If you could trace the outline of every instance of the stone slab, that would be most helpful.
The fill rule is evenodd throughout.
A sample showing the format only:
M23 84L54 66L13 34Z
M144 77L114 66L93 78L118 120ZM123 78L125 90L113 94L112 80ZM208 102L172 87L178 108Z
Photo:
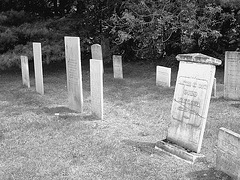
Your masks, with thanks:
M102 66L102 62L98 60L94 59L90 59L90 79L91 97L91 107L93 115L94 115L98 118L103 119L103 75L102 70L103 70Z
M212 92L211 96L213 97L217 97L217 91L216 82L216 78L214 78L213 85Z
M114 78L121 79L123 79L123 75L122 62L122 56L118 55L113 55L113 68Z
M210 101L214 77L216 68L215 65L198 63L192 62L180 61L175 90L174 97L172 105L171 114L171 123L168 129L167 139L178 145L179 145L194 152L199 153L201 149L202 141L206 123L208 110Z
M194 164L195 162L202 161L205 159L205 156L201 154L196 153L187 151L187 150L175 144L173 144L167 141L167 140L163 140L156 143L155 149L162 151L164 151L169 154L169 155L174 156L183 160L191 164Z
M239 100L240 100L240 52L231 51L227 51L226 53L225 51L225 57L224 82L224 98L228 99Z
M33 49L34 65L35 77L35 81L36 91L39 93L43 95L44 93L43 75L42 60L42 56L41 43L34 42L33 45Z
M91 44L91 49L92 59L101 60L103 65L103 61L102 48L100 44L93 44L92 46ZM104 70L103 68L103 72L104 74Z
M232 179L236 180L240 180L240 134L238 134L232 131L222 127L223 128L220 128L218 136L218 143L217 156L216 163L217 169L227 174L232 177Z
M30 83L29 70L28 57L26 56L20 56L21 61L21 65L22 79L23 85L28 87L29 89L30 87Z
M83 97L82 78L81 59L80 42L80 38L78 37L70 37L66 36L65 38L64 36L65 44L65 54L66 62L67 82L68 96L69 108L76 111L81 112L83 111Z
M170 87L171 85L171 68L169 68L161 66L157 66L156 69L156 85L159 86Z

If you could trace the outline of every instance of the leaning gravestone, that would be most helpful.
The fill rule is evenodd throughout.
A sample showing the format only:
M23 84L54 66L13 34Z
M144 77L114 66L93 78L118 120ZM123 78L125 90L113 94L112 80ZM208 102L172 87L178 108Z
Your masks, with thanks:
M122 64L122 56L118 55L113 55L113 68L114 78L123 79L123 75Z
M169 68L161 66L157 66L156 69L156 85L161 86L170 87L171 79L171 68Z
M22 79L23 85L28 86L26 87L30 88L30 84L29 71L28 57L26 56L22 56L20 57L21 61L21 65Z
M171 113L171 121L168 131L166 141L175 144L180 147L185 149L187 152L200 153L205 128L206 124L207 116L211 95L214 77L216 68L215 65L220 65L221 61L217 59L198 53L194 53L192 54L180 54L176 57L180 62L172 106ZM181 158L188 158L188 160L194 162L196 157L184 152L179 152L174 150L170 148L171 153L176 153L177 156L187 156ZM158 143L160 148L166 144Z
M36 90L37 92L43 95L44 93L43 77L42 62L42 58L41 43L38 43L34 42L33 44L33 48L34 64L35 78L35 82Z
M226 52L225 53L225 60L224 79L224 98L229 99L240 100L240 52L228 51Z
M103 74L102 69L103 71L102 62L100 61L95 59L91 59L90 62L90 78L91 96L91 106L92 112L94 115L102 120L103 118Z
M64 37L65 43L65 50L66 64L67 80L68 98L69 104L69 108L76 111L81 112L83 111L83 98L82 79L81 60L80 42L80 38L78 37Z
M92 46L91 44L91 49L92 59L98 60L102 60L101 61L103 65L103 60L102 49L101 45L97 44L93 44ZM104 72L104 66L103 68L103 74Z
M225 173L232 177L235 180L240 180L240 134L238 134L232 131L225 128L220 128L220 130L218 136L218 144L217 157L216 161L217 169L220 170Z

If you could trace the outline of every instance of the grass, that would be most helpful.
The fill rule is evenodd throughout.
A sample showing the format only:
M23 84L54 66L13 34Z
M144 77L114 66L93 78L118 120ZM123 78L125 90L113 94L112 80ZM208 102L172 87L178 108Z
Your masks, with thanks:
M76 116L54 115L58 113L72 112L67 107L67 97L66 78L64 66L60 66L53 68L44 68L44 77L45 95L41 96L35 92L33 74L31 70L31 88L27 89L21 85L21 74L19 70L11 72L1 72L0 102L0 179L7 180L96 180L124 180L169 180L206 180L210 179L217 180L223 179L228 180L228 176L215 170L216 149L218 129L223 126L239 133L240 125L238 121L240 117L239 110L239 101L227 101L222 98L223 92L223 73L221 69L216 72L218 98L211 100L201 153L206 155L206 160L192 165L163 153L156 152L154 146L156 142L165 138L170 118L170 113L174 90L174 87L168 88L156 87L155 82L155 66L141 63L124 65L124 80L113 79L111 66L105 69L104 80L104 120L100 121L91 116L90 105L89 66L83 66L84 113ZM175 68L172 72L172 86L176 80L177 71Z

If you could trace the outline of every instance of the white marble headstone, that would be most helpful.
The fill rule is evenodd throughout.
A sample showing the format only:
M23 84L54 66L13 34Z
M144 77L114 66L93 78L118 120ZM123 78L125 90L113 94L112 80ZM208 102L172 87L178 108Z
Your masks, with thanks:
M171 85L170 86L171 82L171 68L169 68L161 66L157 66L156 69L156 85L161 86L170 87Z
M80 38L78 37L66 37L68 36L64 37L65 43L65 50L66 64L67 80L68 96L69 108L76 111L81 112L83 111L83 97L82 78L81 59L80 42Z
M20 57L21 61L21 65L22 79L23 85L28 87L29 88L30 88L30 84L29 71L28 57L26 56L22 56Z
M91 44L91 49L92 59L101 60L101 61L103 65L103 61L102 48L100 44L93 44L92 46ZM104 72L104 66L103 68L103 74Z
M114 78L123 79L123 75L122 64L122 56L118 55L113 55L113 68Z
M42 62L42 58L41 43L34 42L33 44L33 48L34 64L35 78L35 82L36 90L37 92L43 95L44 93L43 75Z
M95 59L91 59L90 62L90 79L91 97L91 105L92 113L97 117L102 120L103 118L103 74L102 70L103 70L101 61Z

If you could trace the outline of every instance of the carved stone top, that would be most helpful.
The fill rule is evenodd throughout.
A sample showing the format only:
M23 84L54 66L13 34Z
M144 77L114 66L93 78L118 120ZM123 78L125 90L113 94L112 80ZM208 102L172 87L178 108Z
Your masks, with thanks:
M222 61L218 59L212 57L199 53L192 53L188 54L178 54L176 57L177 60L180 61L185 61L198 63L207 64L217 65L221 65Z

